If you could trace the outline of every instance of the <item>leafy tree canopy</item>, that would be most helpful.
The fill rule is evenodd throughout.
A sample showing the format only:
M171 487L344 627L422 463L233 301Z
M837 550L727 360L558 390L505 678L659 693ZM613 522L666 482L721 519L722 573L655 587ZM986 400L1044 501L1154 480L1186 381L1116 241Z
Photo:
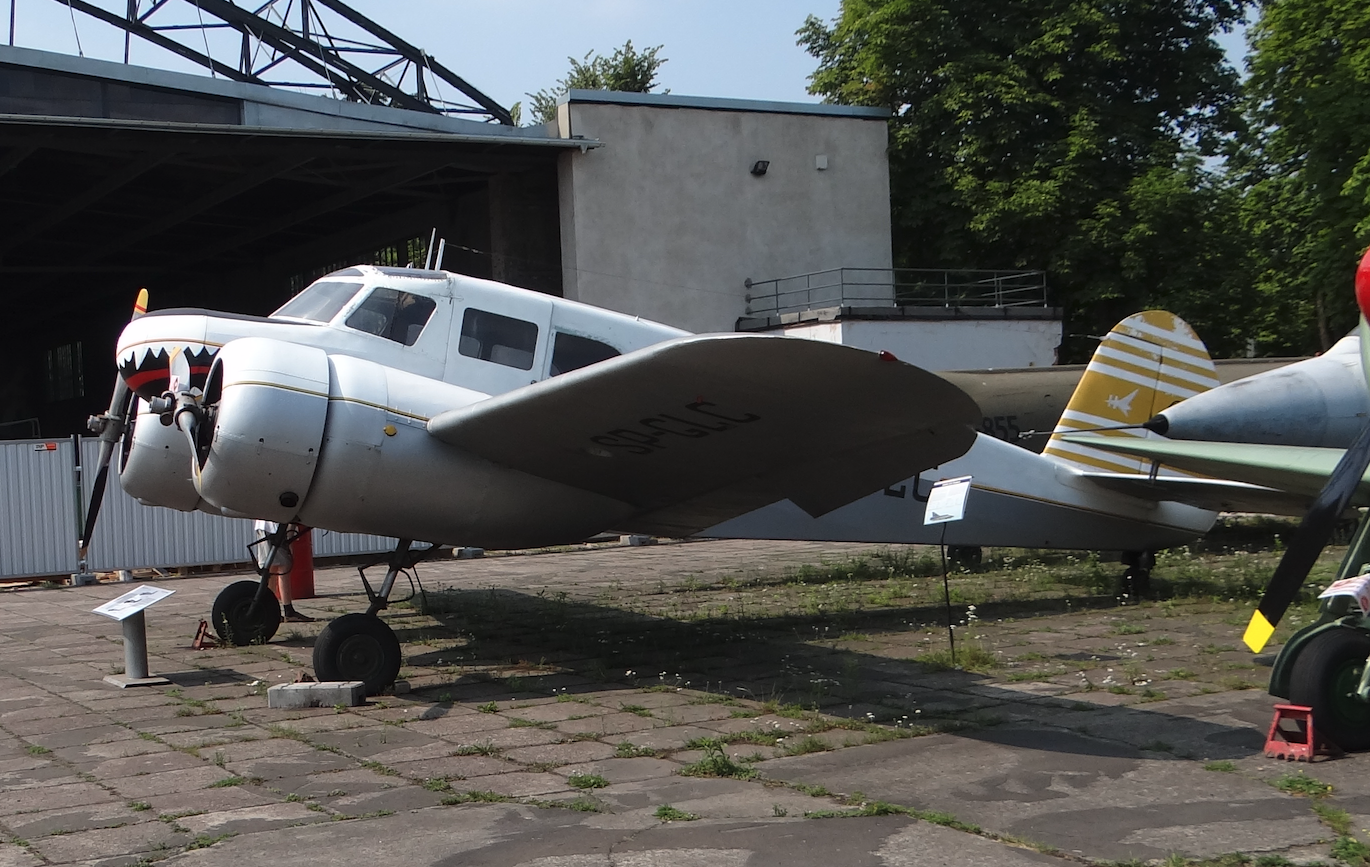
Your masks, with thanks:
M886 107L891 111L890 150L895 264L912 267L1045 268L1073 333L1101 334L1118 319L1159 295L1182 301L1224 269L1230 251L1206 249L1195 234L1222 227L1230 201L1204 165L1242 129L1237 77L1214 38L1242 21L1253 0L1120 0L1103 5L1092 0L846 0L831 27L811 16L798 32L799 42L819 61L809 90L835 102Z
M1370 241L1370 5L1352 0L1264 0L1260 19L1251 31L1251 76L1247 86L1253 133L1235 164L1234 180L1244 191L1241 214L1251 251L1251 270L1264 315L1259 325L1262 342L1296 352L1325 347L1353 327L1357 316L1350 291L1356 263Z
M657 86L656 75L660 67L668 59L659 57L660 45L637 51L630 40L607 57L589 51L581 61L568 56L571 69L566 77L558 80L554 87L541 90L535 94L529 94L531 112L535 123L547 123L555 119L557 100L571 89L597 89L614 91L647 93Z

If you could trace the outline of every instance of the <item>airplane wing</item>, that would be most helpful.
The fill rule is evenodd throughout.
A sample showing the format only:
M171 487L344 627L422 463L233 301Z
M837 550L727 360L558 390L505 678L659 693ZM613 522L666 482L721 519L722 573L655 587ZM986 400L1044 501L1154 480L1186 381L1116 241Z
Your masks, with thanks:
M1142 499L1180 502L1210 511L1239 512L1301 516L1308 508L1312 498L1302 495L1237 481L1183 476L1158 476L1155 480L1143 475L1085 472L1083 477L1106 489Z
M1081 434L1067 437L1070 442L1158 461L1167 466L1273 489L1300 496L1310 503L1323 487L1344 452L1340 449L1254 444L1090 436ZM1363 479L1351 505L1370 505L1370 479Z
M434 438L507 467L619 500L636 509L627 529L664 535L686 535L787 497L815 517L964 453L974 441L978 409L966 394L936 375L884 355L816 341L748 334L685 336L435 416L427 426Z

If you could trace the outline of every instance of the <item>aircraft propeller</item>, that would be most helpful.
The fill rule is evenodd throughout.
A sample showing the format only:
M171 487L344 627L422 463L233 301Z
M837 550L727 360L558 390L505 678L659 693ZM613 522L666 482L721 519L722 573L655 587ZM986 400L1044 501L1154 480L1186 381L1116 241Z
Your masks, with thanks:
M116 445L123 436L134 394L122 376L117 374L109 408L104 414L90 417L87 423L88 429L99 436L100 444L99 468L93 484L85 522L78 544L80 560L84 563L100 510L107 481L110 463ZM136 320L147 312L148 293L145 288L139 290L130 320Z
M206 418L206 409L203 403L203 394L200 389L191 385L191 368L188 354L181 348L172 351L169 361L169 380L167 392L149 402L149 409L160 416L164 425L173 424L185 434L195 459L192 469L198 472L202 450L199 437L202 424Z
M1269 582L1242 638L1252 652L1259 652L1267 643L1280 619L1296 596L1313 564L1331 537L1338 519L1349 503L1370 464L1370 424L1369 422L1337 464L1327 482L1305 515ZM1361 314L1363 341L1370 309L1370 251L1366 251L1359 265L1356 277L1356 295Z

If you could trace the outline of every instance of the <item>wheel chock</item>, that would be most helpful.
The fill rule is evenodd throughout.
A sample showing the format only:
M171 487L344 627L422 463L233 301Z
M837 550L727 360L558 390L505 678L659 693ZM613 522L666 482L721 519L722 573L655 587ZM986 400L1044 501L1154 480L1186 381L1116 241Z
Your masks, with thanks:
M199 623L195 637L192 643L191 648L195 650L199 650L217 647L217 641L215 637L210 634L210 630L208 622L202 618Z
M1341 749L1317 734L1311 707L1287 704L1276 704L1264 751L1265 757L1293 761L1303 761L1312 762L1316 756L1339 756L1343 754Z

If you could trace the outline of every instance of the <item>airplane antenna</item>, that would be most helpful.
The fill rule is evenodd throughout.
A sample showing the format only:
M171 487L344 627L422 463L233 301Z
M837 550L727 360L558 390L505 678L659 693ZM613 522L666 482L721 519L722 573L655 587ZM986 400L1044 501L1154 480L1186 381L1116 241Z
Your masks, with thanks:
M424 268L426 270L430 268L433 251L433 246L436 239L436 227L434 227L430 235L430 240L426 250Z
M434 270L442 270L442 264L445 252L445 238L439 240L436 255L436 259L432 266Z

